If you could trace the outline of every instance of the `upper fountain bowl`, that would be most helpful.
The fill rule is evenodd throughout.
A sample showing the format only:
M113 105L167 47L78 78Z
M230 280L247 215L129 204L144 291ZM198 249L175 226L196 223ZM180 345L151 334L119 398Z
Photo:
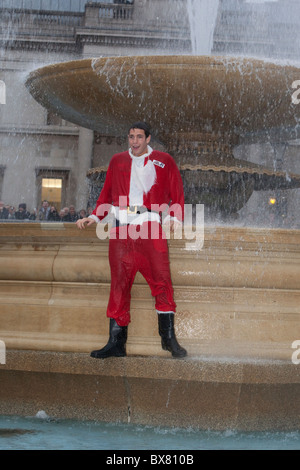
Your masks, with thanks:
M37 70L30 74L26 83L34 98L45 107L61 115L64 119L99 132L125 136L132 123L141 120L149 121L153 129L152 134L160 140L173 155L182 173L186 203L204 203L209 217L221 212L223 218L237 212L247 201L254 190L300 188L300 175L286 175L285 171L277 171L234 158L232 149L241 137L259 135L260 140L274 132L277 141L282 138L282 133L297 135L300 106L293 104L294 82L300 78L300 69L247 58L236 58L205 56L139 56L92 59L82 60L52 65ZM97 176L104 168L94 168L87 175Z
M276 64L254 59L207 56L137 56L91 59L87 59L51 65L36 70L29 75L26 84L34 98L45 107L56 112L65 119L81 126L102 132L111 132L118 135L127 130L131 123L141 119L149 122L157 135L162 141L168 143L178 134L184 135L202 133L216 134L229 141L239 135L251 133L261 133L271 129L288 128L296 128L300 115L300 105L293 104L292 97L294 92L293 83L300 78L300 69L293 66Z

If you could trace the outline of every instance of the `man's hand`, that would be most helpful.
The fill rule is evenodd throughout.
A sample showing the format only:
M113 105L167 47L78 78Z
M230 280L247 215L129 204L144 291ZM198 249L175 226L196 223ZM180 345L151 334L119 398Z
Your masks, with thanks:
M178 239L182 238L182 224L178 219L169 217L167 216L163 222L163 227L166 233L173 238L173 237Z
M182 227L182 223L176 219L170 219L169 223L170 227L170 231L173 233L177 230Z
M82 219L78 219L76 222L77 227L80 229L84 229L86 227L84 226L89 226L96 222L95 221L93 218L86 217Z

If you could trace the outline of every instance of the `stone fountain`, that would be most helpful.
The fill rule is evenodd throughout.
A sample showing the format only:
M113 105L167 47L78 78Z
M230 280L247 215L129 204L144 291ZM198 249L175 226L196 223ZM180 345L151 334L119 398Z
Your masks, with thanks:
M185 240L169 240L171 269L177 306L177 330L180 341L188 350L189 357L181 361L172 360L160 347L153 301L145 281L138 275L132 292L132 322L129 328L128 357L98 361L90 359L88 353L107 340L107 321L105 317L109 286L108 241L98 241L94 227L79 232L72 224L45 224L8 225L2 228L0 273L3 303L0 336L8 347L7 364L0 369L2 387L0 413L35 414L39 408L54 416L217 429L299 429L299 396L300 374L292 357L294 340L298 340L300 284L299 278L300 234L299 230L277 230L216 226L206 226L204 248L198 251L187 250ZM27 80L29 90L38 102L70 121L97 131L126 135L128 126L138 118L151 122L157 138L174 154L187 185L194 188L187 196L187 201L207 203L213 214L220 205L224 213L236 212L254 190L275 187L288 188L299 187L299 176L269 169L233 157L233 147L243 135L257 135L267 139L269 134L296 133L300 111L292 103L292 83L299 78L299 69L256 60L218 57L159 56L91 59L49 66L31 73ZM106 169L90 169L90 175L98 175Z
M254 190L281 189L300 187L300 176L282 171L277 171L233 157L233 150L242 137L260 135L260 141L267 140L276 135L277 142L288 134L296 137L300 108L292 104L293 84L299 77L299 69L295 67L278 65L248 58L204 56L142 56L90 59L48 66L31 73L27 81L28 88L38 102L61 115L65 119L97 131L126 136L128 126L138 118L150 122L155 136L174 157L182 173L187 203L201 203L205 205L207 215L213 216L218 212L224 216L236 213L248 201ZM107 169L102 167L89 170L88 176L96 183L97 177Z

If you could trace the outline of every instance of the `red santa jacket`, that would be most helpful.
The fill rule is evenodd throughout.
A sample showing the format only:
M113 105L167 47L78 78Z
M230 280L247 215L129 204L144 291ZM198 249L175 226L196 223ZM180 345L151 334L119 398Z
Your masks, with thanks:
M181 176L177 166L174 160L169 154L159 151L153 150L149 156L145 159L144 165L146 165L148 158L154 163L156 172L156 181L148 193L143 195L143 205L150 210L155 210L155 206L161 206L164 204L170 206L165 215L175 216L179 221L183 221L184 213L184 197L183 186ZM120 196L123 205L125 199L127 207L129 204L130 181L132 160L128 151L116 154L112 158L109 165L104 185L92 214L96 216L101 220L104 218L107 212L103 211L103 205L110 205L119 206Z

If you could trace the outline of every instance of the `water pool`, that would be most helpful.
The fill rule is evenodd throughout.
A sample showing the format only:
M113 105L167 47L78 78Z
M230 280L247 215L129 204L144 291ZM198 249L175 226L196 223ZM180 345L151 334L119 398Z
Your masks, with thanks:
M32 417L0 416L0 450L259 450L300 450L300 431L280 432L240 432L232 430L222 431L201 431L190 429L145 426L130 424L94 422L88 421L62 420L54 420L47 418Z

